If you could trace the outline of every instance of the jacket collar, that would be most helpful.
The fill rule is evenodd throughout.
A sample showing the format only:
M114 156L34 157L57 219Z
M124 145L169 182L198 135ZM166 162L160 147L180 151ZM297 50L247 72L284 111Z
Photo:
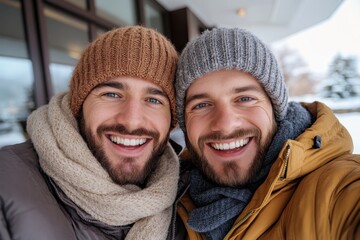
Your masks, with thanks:
M339 121L330 108L324 104L319 102L312 103L303 103L302 105L309 110L316 119L312 126L299 136L293 141L289 140L283 147L282 153L287 148L287 144L290 148L290 152L286 175L286 178L293 179L301 177L325 164L333 159L346 153L351 153L353 150L353 144L352 139L349 133L343 125Z

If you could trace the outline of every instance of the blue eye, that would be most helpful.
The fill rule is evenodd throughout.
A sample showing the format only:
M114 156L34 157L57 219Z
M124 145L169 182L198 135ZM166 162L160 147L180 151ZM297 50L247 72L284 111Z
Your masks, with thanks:
M247 102L253 100L253 98L249 97L242 97L238 100L242 102Z
M200 109L205 107L209 105L206 103L199 103L201 104L197 104L194 108L195 109Z
M108 92L108 93L103 94L108 97L114 98L118 98L121 97L117 94L112 92Z
M154 104L161 104L161 103L158 99L154 98L148 98L148 100L147 101Z

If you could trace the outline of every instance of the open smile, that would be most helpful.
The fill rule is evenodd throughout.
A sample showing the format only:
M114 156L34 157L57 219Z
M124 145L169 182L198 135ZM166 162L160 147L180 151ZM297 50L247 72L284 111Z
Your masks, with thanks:
M139 137L140 136L135 136L133 137L129 135L127 136L122 136L109 134L107 137L112 144L113 148L114 149L116 154L125 157L138 157L144 154L145 149L150 149L146 147L152 142L153 138L146 138L145 136Z
M243 138L233 139L219 141L210 141L206 143L207 147L212 151L209 151L215 154L218 161L222 159L223 160L232 160L239 157L247 152L247 150L252 142L253 142L253 137L247 137Z
M117 136L111 136L109 137L112 142L118 144L118 145L122 145L132 147L144 145L147 141L149 139L145 138L140 138L136 139L124 138Z
M216 143L209 143L210 146L214 149L220 151L232 150L244 147L245 146L249 143L250 139L251 138L243 138L245 139L240 139L229 142L223 143L222 142Z

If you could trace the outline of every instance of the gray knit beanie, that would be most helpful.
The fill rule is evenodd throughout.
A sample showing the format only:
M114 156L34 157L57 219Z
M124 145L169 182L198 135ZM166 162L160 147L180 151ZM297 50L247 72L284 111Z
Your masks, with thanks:
M270 99L274 109L275 117L277 122L281 121L286 115L288 103L288 92L281 72L274 56L264 43L251 33L245 30L236 28L231 29L225 28L219 28L206 31L200 36L194 40L189 42L181 54L178 64L177 74L175 84L178 122L181 129L185 132L184 113L185 92L193 81L209 72L225 69L229 70L234 69L249 73L256 78L260 82Z

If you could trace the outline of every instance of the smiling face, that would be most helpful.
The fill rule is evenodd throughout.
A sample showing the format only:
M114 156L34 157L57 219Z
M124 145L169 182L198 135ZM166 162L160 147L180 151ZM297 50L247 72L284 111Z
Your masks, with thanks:
M136 78L128 77L119 77L103 83L94 88L84 101L82 110L83 114L80 123L80 130L90 149L101 164L108 172L113 181L119 184L142 184L151 171L156 167L159 156L164 150L168 139L171 121L170 104L165 92L158 86L150 82Z
M258 81L250 74L234 70L222 70L209 73L194 81L187 90L185 101L185 119L187 147L194 156L194 162L209 179L221 185L230 186L242 186L248 183L258 173L261 168L264 155L271 141L276 129L276 125L270 100Z

